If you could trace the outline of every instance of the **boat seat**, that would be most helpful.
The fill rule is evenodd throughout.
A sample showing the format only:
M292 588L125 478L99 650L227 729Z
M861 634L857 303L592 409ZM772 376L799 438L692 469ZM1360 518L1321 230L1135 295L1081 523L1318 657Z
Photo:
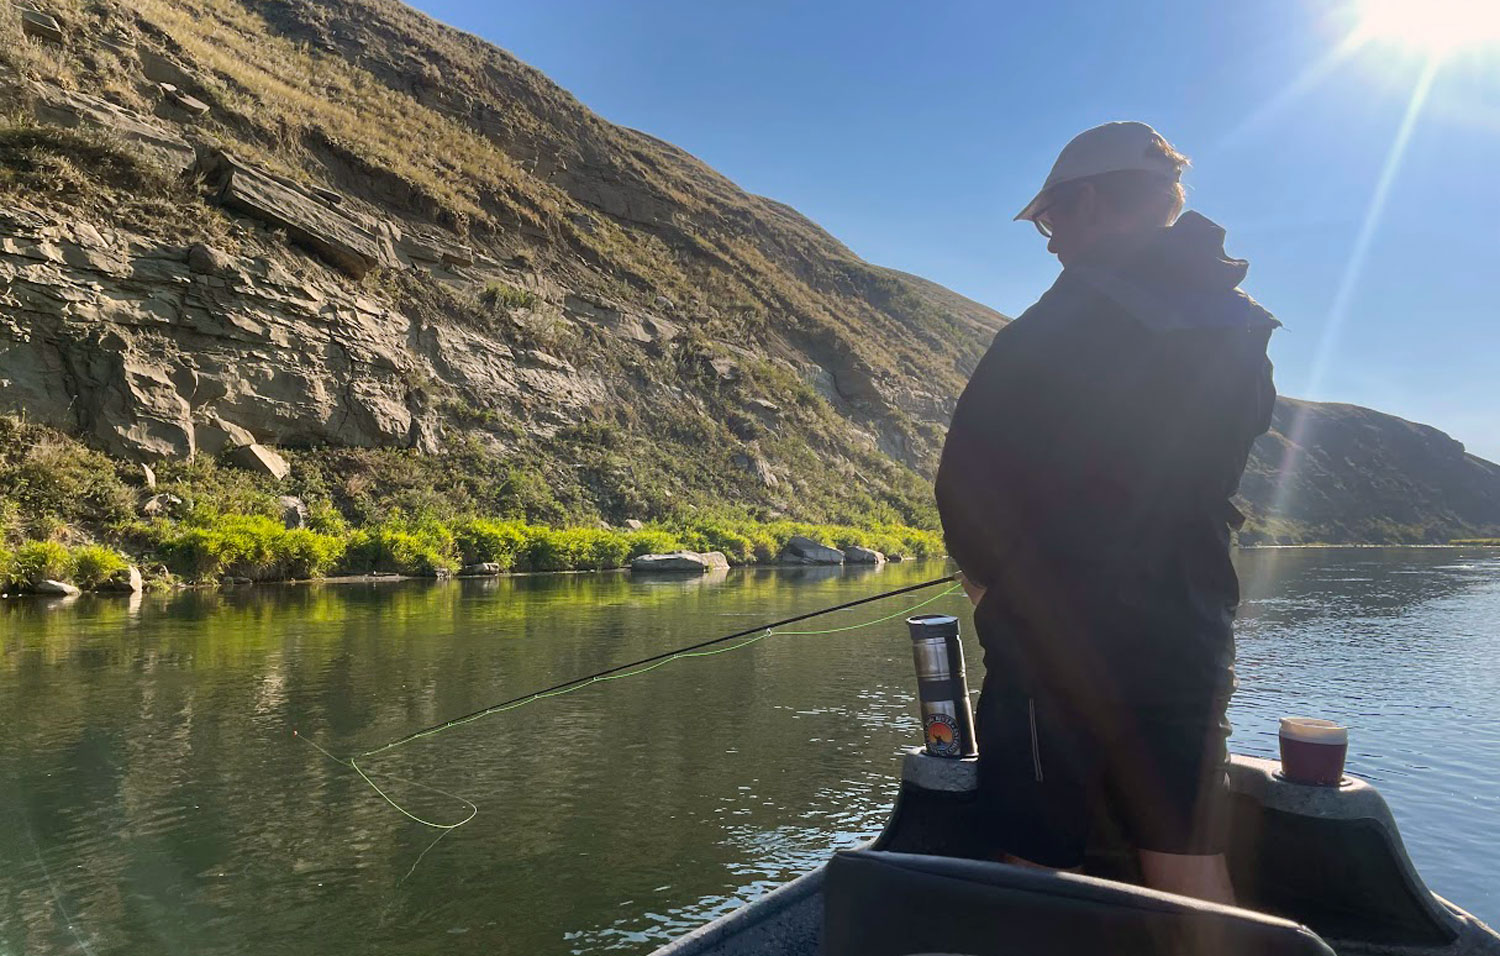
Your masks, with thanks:
M828 864L824 887L824 956L908 956L925 953L965 954L969 956L1056 956L1090 953L1175 956L1333 956L1333 951L1313 932L1288 920L1089 877L983 861L869 850L838 852Z

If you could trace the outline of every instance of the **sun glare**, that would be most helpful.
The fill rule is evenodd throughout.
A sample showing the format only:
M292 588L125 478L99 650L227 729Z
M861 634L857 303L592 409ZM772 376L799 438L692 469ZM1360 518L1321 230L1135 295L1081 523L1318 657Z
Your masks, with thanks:
M1500 50L1500 0L1358 0L1355 6L1357 21L1355 35L1358 40L1392 45L1439 58L1461 51Z

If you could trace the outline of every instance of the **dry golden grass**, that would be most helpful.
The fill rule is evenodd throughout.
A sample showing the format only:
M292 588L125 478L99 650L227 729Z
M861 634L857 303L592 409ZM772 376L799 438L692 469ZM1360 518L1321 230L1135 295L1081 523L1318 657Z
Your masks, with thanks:
M194 63L215 75L202 77L225 107L265 129L284 129L292 140L297 132L316 128L334 140L349 144L369 161L402 177L454 212L477 221L488 218L480 195L505 183L536 193L525 181L527 177L506 154L475 133L446 116L386 87L344 60L295 43L275 34L254 14L230 0L138 0L138 13L168 33ZM533 196L542 205L557 213L555 200Z
M203 202L186 182L141 159L105 132L62 129L0 119L0 199L81 216L93 222L111 221L144 234L179 241L208 240L230 249L237 245L229 233L226 216Z
M27 37L22 31L19 9L8 3L0 4L0 60L21 76L34 79L44 78L68 88L77 87L77 79L72 60L65 49Z
M43 50L20 39L15 16L1 0L0 61L19 63L27 76L67 84L149 114L160 97L132 57L86 41L117 29L140 38L141 48L162 51L194 75L213 111L187 131L294 180L340 189L353 207L420 229L434 223L466 233L478 252L540 277L545 301L475 328L559 355L630 390L645 378L684 385L719 403L711 416L688 410L670 421L633 421L627 430L660 454L662 476L673 474L668 462L688 460L718 495L739 496L743 477L729 450L739 440L723 429L701 436L705 421L733 419L740 392L775 398L776 385L754 374L730 390L704 369L712 356L762 354L789 370L810 364L868 366L879 374L901 374L920 365L923 386L957 392L965 346L953 348L940 316L874 287L874 273L832 237L784 206L753 197L676 147L602 121L536 72L498 50L387 0L47 0L78 25L66 50ZM918 475L877 453L868 431L816 396L789 404L781 434L758 437L767 455L791 467L797 498L831 505L855 493L837 469L846 458L882 488L858 492L911 507L926 496ZM639 309L665 312L686 330L673 347L620 364L606 337L561 314L559 290L590 293ZM10 143L41 175L87 188L89 171L51 147L21 138ZM203 203L187 189L171 196L157 189L152 202L178 202L182 216L164 209L159 221L191 229ZM364 280L363 292L402 308L415 307L379 269ZM91 213L132 190L97 181ZM575 498L587 494L574 468L550 476L577 485ZM432 321L458 321L440 301L430 309ZM592 205L628 210L617 219ZM876 411L906 430L906 419ZM353 34L349 55L335 52ZM113 210L147 209L123 201ZM799 396L813 393L790 378ZM758 434L747 418L740 431Z

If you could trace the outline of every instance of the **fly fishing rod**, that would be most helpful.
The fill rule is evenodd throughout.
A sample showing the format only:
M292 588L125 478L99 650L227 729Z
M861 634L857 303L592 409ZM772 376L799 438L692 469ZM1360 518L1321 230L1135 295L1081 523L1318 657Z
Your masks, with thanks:
M515 697L410 733L373 749L362 752L358 756L369 757L402 745L531 701L573 689L582 685L606 679L614 675L686 655L713 646L775 630L792 624L907 593L954 581L954 574L930 580L798 615L660 653L557 683L545 688Z
M379 746L347 757L339 757L294 729L292 733L335 762L349 766L386 802L413 821L446 832L469 822L477 812L477 807L468 800L424 784L383 774L377 774L461 801L469 808L469 814L458 823L446 824L433 822L415 815L389 796L357 762L423 738L430 737L490 715L517 708L538 700L570 693L597 682L620 679L649 671L677 659L718 654L749 645L777 633L790 635L832 633L863 628L905 615L957 591L958 584L929 599L884 617L820 631L780 632L778 628L878 601L956 581L956 574L937 578L815 610L652 655L553 684L409 733Z

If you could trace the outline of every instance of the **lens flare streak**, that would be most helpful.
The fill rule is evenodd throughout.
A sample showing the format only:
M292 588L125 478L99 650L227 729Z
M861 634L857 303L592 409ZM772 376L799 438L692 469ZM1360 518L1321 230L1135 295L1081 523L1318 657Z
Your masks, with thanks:
M1316 398L1333 357L1372 244L1417 122L1426 103L1440 65L1438 58L1429 58L1415 85L1399 127L1389 149L1335 294L1304 390L1308 396ZM1293 478L1299 464L1307 426L1306 413L1298 412L1286 432L1288 444L1277 478L1277 487L1270 514L1284 516L1293 490Z

